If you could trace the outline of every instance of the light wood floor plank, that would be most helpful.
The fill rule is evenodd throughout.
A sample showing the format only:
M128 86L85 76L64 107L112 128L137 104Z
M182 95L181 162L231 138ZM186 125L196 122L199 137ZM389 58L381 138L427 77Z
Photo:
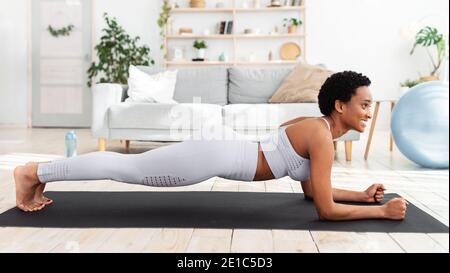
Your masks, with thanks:
M192 253L229 253L231 246L231 239L233 230L229 229L195 229L187 249L187 252Z
M274 252L273 243L273 239L271 230L234 229L231 248L231 253L270 253Z
M427 234L417 233L391 233L390 236L401 245L401 246L406 252L411 253L440 252L446 252L445 248L438 243L431 237Z
M289 230L273 230L272 233L274 248L274 252L281 253L317 253L318 251L317 247L309 231Z
M192 236L194 229L163 228L163 229L156 231L147 243L142 250L142 252L171 253L183 253L187 251L187 248Z

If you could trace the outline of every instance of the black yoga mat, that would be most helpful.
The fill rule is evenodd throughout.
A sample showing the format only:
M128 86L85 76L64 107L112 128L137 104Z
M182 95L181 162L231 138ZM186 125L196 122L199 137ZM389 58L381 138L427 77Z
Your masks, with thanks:
M406 219L402 221L382 220L367 220L332 222L319 220L312 201L304 199L303 194L297 193L224 192L223 192L47 192L46 195L54 200L54 204L37 213L26 213L14 208L0 215L0 227L37 227L60 228L123 228L156 227L177 228L270 229L315 230L369 232L408 232L431 233L448 233L449 228L440 222L410 203L408 207ZM398 196L394 194L386 194L385 201Z

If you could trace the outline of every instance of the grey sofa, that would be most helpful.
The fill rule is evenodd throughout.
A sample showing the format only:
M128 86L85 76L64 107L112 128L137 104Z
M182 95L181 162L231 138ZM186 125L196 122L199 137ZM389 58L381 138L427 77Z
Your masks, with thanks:
M117 84L98 84L93 87L92 94L93 98L92 135L99 140L99 150L105 150L107 140L126 140L126 147L127 151L131 141L179 142L187 139L194 133L199 131L207 124L225 125L252 141L257 141L278 129L280 124L300 116L321 116L317 103L293 103L273 104L267 102L292 70L292 68L274 68L268 69L215 67L217 68L179 68L174 98L180 104L144 103L127 102L127 88ZM351 142L359 140L360 134L355 131L351 131L335 141L346 141L346 160L351 160ZM150 74L156 73L160 71L151 67L138 67L143 71Z

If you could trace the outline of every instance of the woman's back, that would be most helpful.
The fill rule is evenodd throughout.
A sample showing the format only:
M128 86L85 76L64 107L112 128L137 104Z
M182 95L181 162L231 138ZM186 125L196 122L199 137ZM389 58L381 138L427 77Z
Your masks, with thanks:
M278 131L260 142L262 152L273 175L273 179L277 179L288 175L293 179L299 181L305 181L309 179L309 165L308 141L312 131L317 129L317 119L315 118L302 120L291 125L279 128Z

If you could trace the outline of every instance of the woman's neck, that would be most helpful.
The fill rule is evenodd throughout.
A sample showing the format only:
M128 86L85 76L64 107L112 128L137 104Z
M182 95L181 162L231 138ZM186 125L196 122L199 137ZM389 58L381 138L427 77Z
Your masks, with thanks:
M333 113L329 116L325 116L324 118L329 122L333 139L336 139L340 137L349 131L349 129L335 113Z

